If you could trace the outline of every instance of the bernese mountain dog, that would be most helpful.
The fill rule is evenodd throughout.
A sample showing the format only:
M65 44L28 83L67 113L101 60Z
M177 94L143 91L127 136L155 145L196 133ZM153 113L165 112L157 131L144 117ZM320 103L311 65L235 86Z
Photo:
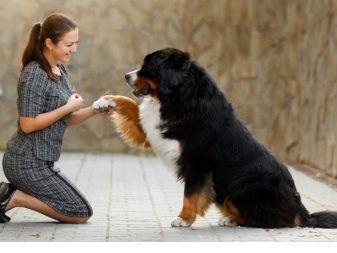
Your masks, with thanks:
M102 97L92 105L97 110L103 110L111 106L115 108L113 118L117 129L127 143L146 149L151 148L158 157L162 158L165 164L176 172L178 178L184 182L184 196L182 209L177 217L172 222L171 226L191 226L198 215L202 216L213 202L221 212L222 216L219 221L219 225L240 226L267 228L294 227L310 227L337 228L337 212L324 211L310 214L302 203L293 179L286 166L252 135L234 112L232 106L205 69L191 59L188 53L172 48L167 48L147 54L140 69L127 73L125 77L135 96L143 98L140 104L128 97L108 95Z

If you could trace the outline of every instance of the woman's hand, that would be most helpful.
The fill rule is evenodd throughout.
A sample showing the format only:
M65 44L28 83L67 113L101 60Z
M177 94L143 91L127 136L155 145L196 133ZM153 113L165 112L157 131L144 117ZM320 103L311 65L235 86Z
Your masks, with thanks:
M112 107L107 107L109 108L104 111L100 111L96 110L93 108L93 111L95 115L111 116L113 114L114 110L114 108Z
M75 93L71 95L71 96L67 102L66 106L69 108L70 112L74 112L80 110L84 103L83 99L79 94Z

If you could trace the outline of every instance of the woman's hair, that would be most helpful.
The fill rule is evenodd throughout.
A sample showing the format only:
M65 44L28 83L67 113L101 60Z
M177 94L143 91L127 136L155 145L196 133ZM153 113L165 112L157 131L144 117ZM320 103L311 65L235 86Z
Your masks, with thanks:
M77 28L77 24L69 17L63 14L56 13L51 15L47 17L43 23L36 23L32 28L29 39L23 54L22 61L22 71L28 63L32 61L36 61L40 65L42 69L46 71L49 77L53 80L57 82L57 76L53 73L50 65L46 58L44 57L43 52L45 40L48 38L56 45L62 38L64 34L68 32Z

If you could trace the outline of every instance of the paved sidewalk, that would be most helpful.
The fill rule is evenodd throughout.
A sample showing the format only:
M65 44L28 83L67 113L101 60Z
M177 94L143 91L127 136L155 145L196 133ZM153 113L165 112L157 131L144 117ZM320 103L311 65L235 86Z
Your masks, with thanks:
M171 221L180 211L183 195L183 185L177 181L173 173L165 168L160 160L152 156L140 156L109 154L64 153L57 165L79 188L93 205L94 215L87 224L72 225L66 224L60 224L42 215L23 208L16 208L7 213L12 219L10 223L0 224L0 241L70 241L74 242L81 241L95 242L114 241L172 241L195 242L244 241L337 241L337 229L320 229L298 228L273 229L235 228L217 226L219 215L215 208L211 207L204 218L198 218L191 228L174 228L170 226ZM290 168L305 205L312 212L328 209L337 211L337 191L319 182L315 181L297 170ZM0 166L0 181L5 180L1 165ZM2 160L2 153L0 153L0 160Z

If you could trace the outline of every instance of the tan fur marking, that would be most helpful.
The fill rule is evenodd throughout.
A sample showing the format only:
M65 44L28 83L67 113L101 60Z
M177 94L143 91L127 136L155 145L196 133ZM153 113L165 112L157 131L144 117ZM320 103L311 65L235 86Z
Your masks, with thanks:
M182 153L184 148L183 143L179 142L179 151L178 149L179 153L180 155Z
M241 216L238 210L237 209L230 200L225 200L223 206L218 206L219 210L220 209L224 216L225 216L229 219L231 224L236 225L243 225L244 223L244 221Z
M148 88L150 89L150 92L151 96L156 98L159 99L158 90L158 83L156 81L149 79L148 79L141 77L137 77L137 78L134 83L137 89L141 89Z
M116 104L115 111L111 117L115 123L117 131L121 134L122 138L130 145L139 147L145 149L150 148L150 145L146 138L144 131L139 122L139 109L138 105L135 101L128 97L108 95L104 98L113 100Z
M300 226L301 224L301 219L299 215L296 215L294 221L294 226Z
M197 212L197 205L199 198L199 194L194 194L189 197L184 197L183 203L183 207L179 215L185 222L191 225L192 224L193 224L196 218Z
M214 198L213 193L213 189L208 188L213 186L209 184L206 184L203 189L199 192L194 194L189 197L184 197L182 210L181 211L179 215L183 220L189 224L193 224L195 220L197 215L204 216L204 215L206 211L213 202Z
M197 212L200 216L204 216L205 214L205 213L209 207L214 201L214 196L215 196L213 183L212 178L213 177L209 177L205 183L200 193L197 205Z
M199 198L197 208L197 212L200 216L204 216L206 211L213 202L213 198L209 195L205 194L201 194Z

